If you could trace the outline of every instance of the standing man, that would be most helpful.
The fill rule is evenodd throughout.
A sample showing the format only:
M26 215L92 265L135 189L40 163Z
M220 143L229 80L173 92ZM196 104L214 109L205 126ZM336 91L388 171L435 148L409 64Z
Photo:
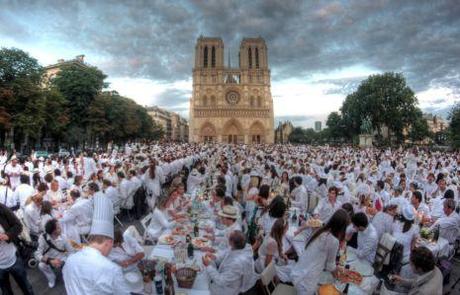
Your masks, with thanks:
M5 170L5 174L9 176L11 187L13 190L18 186L20 181L20 177L22 170L21 166L18 163L16 156L12 156L11 163L6 165Z
M11 287L9 275L10 273L23 293L27 295L33 295L32 287L29 283L23 261L16 255L17 249L13 242L22 231L22 225L14 213L1 203L0 206L0 286L3 295L12 295L14 294Z
M96 194L94 198L94 211L89 240L89 246L76 253L69 256L63 269L63 276L67 293L69 295L105 295L107 294L126 295L130 294L130 289L124 278L121 267L107 258L113 247L114 231L113 219L114 221L113 206L111 200L103 194Z

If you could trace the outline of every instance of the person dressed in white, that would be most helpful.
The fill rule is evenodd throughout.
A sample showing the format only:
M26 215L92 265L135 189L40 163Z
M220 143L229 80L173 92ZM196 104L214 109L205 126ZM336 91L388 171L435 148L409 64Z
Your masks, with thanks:
M60 270L62 267L69 254L73 252L73 249L71 245L61 233L61 228L58 221L55 219L50 219L45 226L45 233L39 236L38 244L38 248L35 253L35 257L39 263L38 267L45 276L47 278L49 287L54 288L56 280L56 275L55 271Z
M375 256L378 244L378 239L377 232L372 224L368 223L368 218L366 214L362 212L354 214L351 220L353 224L354 231L358 233L356 254L358 258L367 260L370 264L374 263ZM350 236L350 232L346 234Z
M60 203L61 202L65 200L65 198L60 189L59 183L57 180L53 180L50 185L50 189L49 189L44 197L44 200L48 201L54 204Z
M165 231L173 227L174 223L168 220L168 216L166 212L166 205L168 201L168 197L164 196L157 199L152 213L152 217L148 226L147 230L147 238L154 241L158 239L163 233Z
M413 206L408 205L401 209L401 216L400 221L394 223L393 228L393 235L396 240L403 246L403 258L402 263L408 263L410 254L415 247L416 240L419 236L419 227L414 224L415 215Z
M304 185L302 185L302 178L301 176L297 176L295 177L294 178L294 183L295 187L292 191L291 194L292 198L291 203L294 207L298 208L301 212L304 212L306 208L307 204L307 199L308 197L306 189Z
M336 187L330 187L328 190L328 194L327 198L322 198L319 202L315 209L314 208L313 214L315 218L319 218L323 223L326 223L336 210L340 209L342 205L342 203L337 200L337 197L338 191Z
M82 159L83 175L85 179L89 179L89 178L93 173L97 173L97 165L94 159L86 154L85 152L84 155Z
M251 246L247 244L245 235L240 231L233 231L229 237L228 245L231 247L215 257L212 253L207 253L203 256L202 260L209 282L209 290L211 295L236 295L247 291L254 286L258 278L255 272L254 266L253 253Z
M143 179L146 188L147 200L149 207L153 209L155 204L156 199L160 196L161 190L161 186L165 181L163 173L161 167L157 166L155 161L152 159L150 166L145 173Z
M316 294L321 273L325 270L334 274L337 272L336 265L336 258L339 248L340 240L344 239L347 226L349 223L349 216L345 210L339 208L332 216L327 223L314 234L307 244L305 250L300 256L298 261L292 268L290 276L291 280L297 291L297 294L308 295Z
M32 202L25 207L24 214L24 221L26 225L29 229L30 230L30 234L37 236L41 233L41 216L40 218L41 205L43 198L43 193L36 193L32 198Z
M16 188L14 192L14 196L19 200L21 209L22 208L24 208L26 204L26 201L33 195L35 191L33 187L30 184L30 177L26 175L22 174L20 177L20 183Z
M122 171L118 171L117 175L119 179L119 183L118 187L119 191L119 195L121 200L121 208L126 209L131 209L134 205L134 200L132 195L131 194L131 185L130 180L126 179L125 175Z
M205 178L205 176L201 174L198 170L194 168L189 175L187 179L187 193L189 194L193 194L200 186L203 182Z
M130 294L130 289L124 278L121 267L107 258L113 247L114 229L113 218L114 220L113 207L112 202L103 194L97 194L94 198L94 211L91 229L89 239L89 246L69 256L63 269L63 275L66 291L68 295L106 295L110 294L121 295L126 295Z
M397 206L396 204L392 204L394 205L389 205L385 207L384 207L383 211L379 211L373 218L372 220L372 224L374 227L377 233L378 239L379 242L384 233L392 234L393 228L394 218L396 214Z
M228 242L231 233L236 230L241 231L241 225L237 222L238 218L238 210L235 206L226 205L218 214L221 223L225 228L221 230L212 228L207 230L213 231L213 237L220 250L227 249L229 245Z
M9 180L7 175L4 179L0 179L0 203L4 204L6 206L10 209L14 211L16 211L19 207L20 202L19 200L12 190L9 185Z
M456 206L455 205L455 201L452 199L445 199L443 203L443 210L444 216L436 220L436 221L430 228L432 231L439 227L439 236L445 238L449 243L452 248L454 244L459 235L460 229L459 231L460 223L460 216L455 211Z
M19 184L20 177L22 170L21 166L18 163L16 156L12 156L11 163L7 164L5 168L5 174L9 176L11 188L14 190Z
M91 226L91 221L93 213L93 205L91 200L87 198L80 196L80 191L74 190L70 192L73 203L69 209L64 212L61 222L66 224L66 234L68 238L73 240L76 242L80 242L80 235L88 234Z
M139 261L143 259L145 255L144 250L137 240L126 232L124 234L120 229L116 229L114 235L114 240L113 247L108 257L108 258L122 267L124 272L137 271L137 265Z

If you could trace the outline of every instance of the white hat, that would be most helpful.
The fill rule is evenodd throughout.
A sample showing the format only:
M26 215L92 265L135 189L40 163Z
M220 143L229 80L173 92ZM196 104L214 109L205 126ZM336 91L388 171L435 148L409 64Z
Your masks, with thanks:
M408 205L407 205L402 208L401 212L403 216L406 220L410 221L414 220L414 208L412 206Z
M99 192L95 194L93 199L94 205L93 217L91 226L90 235L102 235L114 239L114 225L113 221L114 219L113 206L112 201L103 194Z
M238 211L236 207L229 205L225 205L222 210L217 214L220 216L226 218L235 219L235 221L238 217Z

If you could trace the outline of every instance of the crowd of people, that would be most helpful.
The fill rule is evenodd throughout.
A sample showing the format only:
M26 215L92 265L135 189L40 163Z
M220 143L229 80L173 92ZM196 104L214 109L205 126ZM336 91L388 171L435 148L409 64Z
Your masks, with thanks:
M147 213L152 216L143 238L154 246L163 234L183 222L197 192L210 192L204 205L218 226L207 229L206 238L213 241L213 247L203 247L202 265L208 279L210 294L235 294L257 292L259 275L274 264L276 271L276 281L293 287L300 294L316 294L324 272L337 279L345 267L344 257L347 248L352 247L357 258L369 263L387 284L378 288L392 288L403 294L442 294L443 285L449 277L449 267L441 267L455 255L460 231L460 218L457 212L460 189L460 153L415 149L362 149L347 147L275 145L165 144L132 143L120 148L94 153L85 152L74 156L41 158L27 157L19 159L5 152L0 157L0 281L3 294L13 294L10 284L10 274L24 294L33 294L33 288L28 281L21 241L27 234L37 243L33 255L50 288L55 287L56 275L62 272L67 294L126 294L144 292L132 289L124 280L123 272L135 267L145 256L143 245L124 229L119 215L138 220ZM444 241L443 251L435 251L428 245ZM89 244L81 250L75 248L83 243Z

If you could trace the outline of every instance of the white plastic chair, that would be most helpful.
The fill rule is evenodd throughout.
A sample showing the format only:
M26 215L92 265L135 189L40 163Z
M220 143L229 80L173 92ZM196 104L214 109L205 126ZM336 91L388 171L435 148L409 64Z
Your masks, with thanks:
M292 286L280 283L276 285L273 280L275 276L276 272L275 266L273 260L263 271L260 276L261 281L264 287L266 294L279 295L296 295L297 293L296 289ZM270 293L270 285L276 286L272 293L271 291Z

